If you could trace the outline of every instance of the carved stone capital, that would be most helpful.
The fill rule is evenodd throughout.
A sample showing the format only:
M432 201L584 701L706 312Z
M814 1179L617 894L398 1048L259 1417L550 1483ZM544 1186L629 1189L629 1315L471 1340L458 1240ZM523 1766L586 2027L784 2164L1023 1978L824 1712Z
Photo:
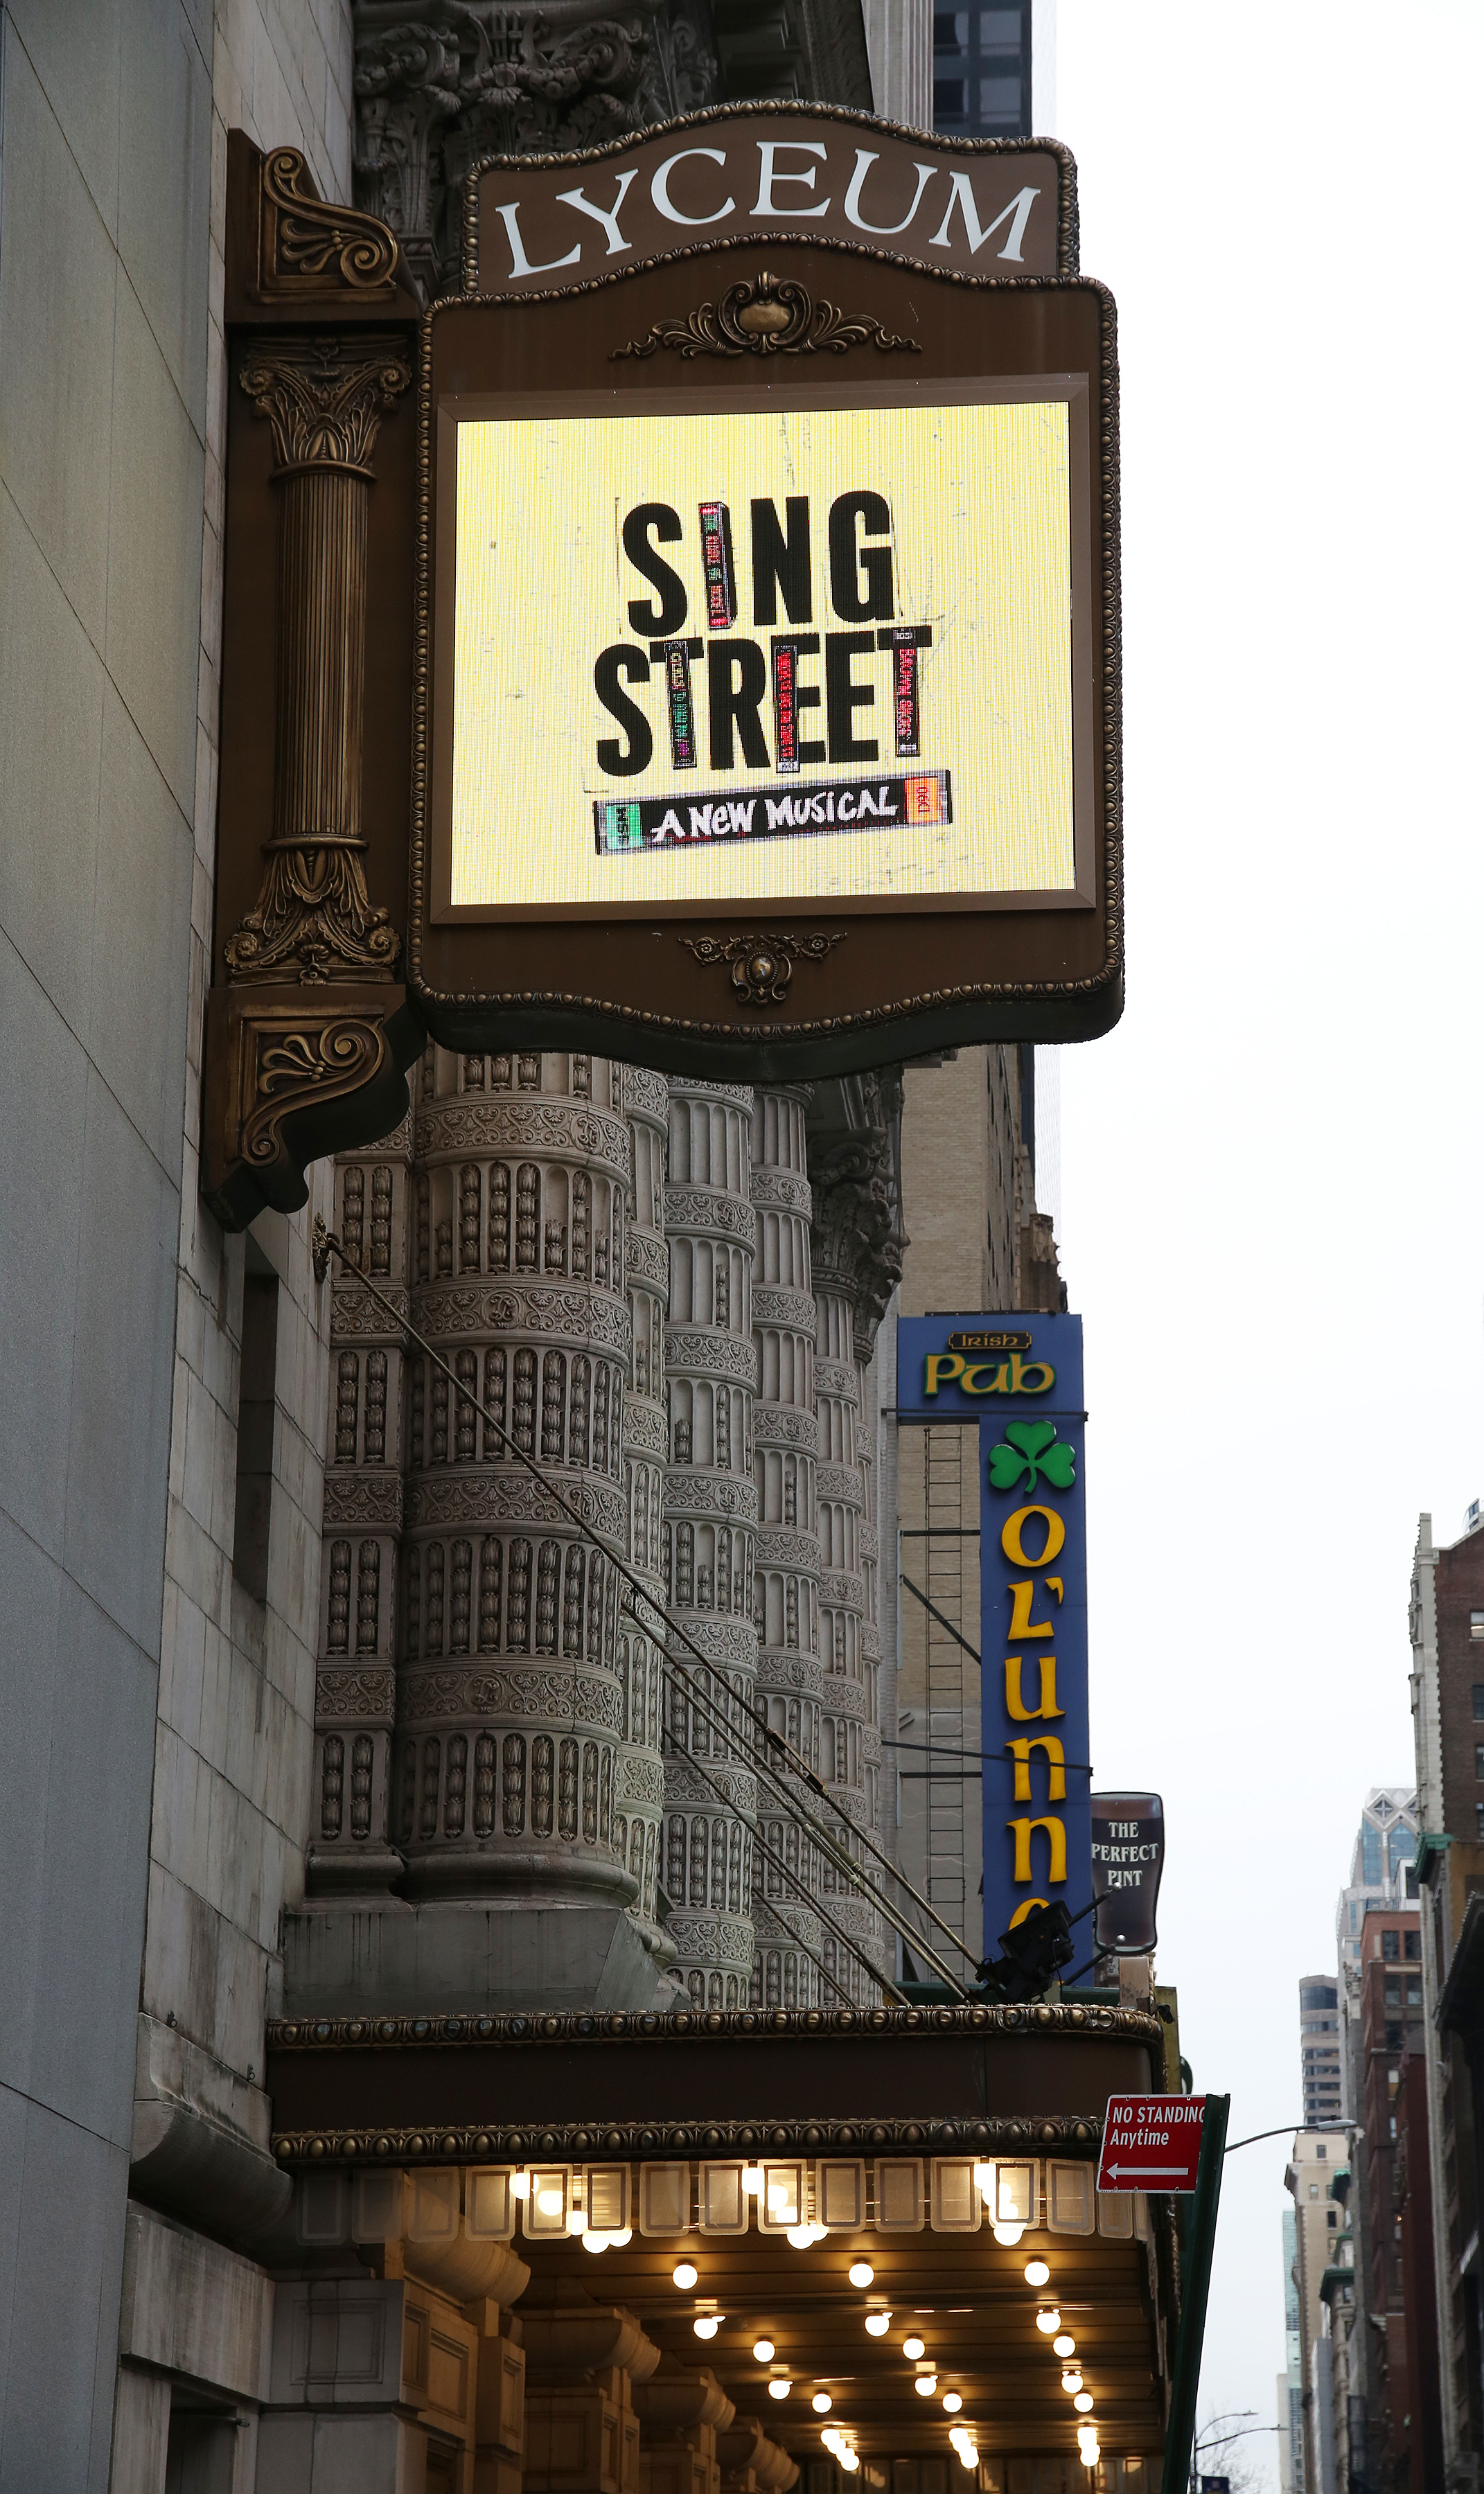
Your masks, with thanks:
M342 333L292 334L265 339L240 374L241 386L272 427L280 476L321 468L350 471L370 482L373 476L371 458L383 412L411 383L411 364L400 339Z
M376 1140L407 1113L406 1068L423 1051L424 1034L401 988L313 989L255 986L212 988L208 1000L201 1139L201 1186L204 1199L227 1230L242 1229L264 1207L292 1212L307 1201L306 1166L328 1151Z

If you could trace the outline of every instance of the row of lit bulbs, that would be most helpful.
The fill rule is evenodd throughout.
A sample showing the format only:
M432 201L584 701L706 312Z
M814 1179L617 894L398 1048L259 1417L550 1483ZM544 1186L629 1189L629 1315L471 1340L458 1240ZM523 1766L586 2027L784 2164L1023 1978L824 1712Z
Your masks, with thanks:
M1087 2469L1095 2466L1101 2453L1096 2425L1089 2419L1095 2401L1085 2387L1083 2376L1075 2360L1075 2340L1072 2333L1063 2327L1061 2311L1055 2303L1043 2304L1036 2314L1036 2327L1044 2334L1051 2337L1053 2352L1064 2360L1060 2384L1083 2420L1078 2423L1077 2432L1080 2458ZM1050 2282L1049 2265L1038 2257L1027 2262L1024 2272L1026 2283L1041 2291Z

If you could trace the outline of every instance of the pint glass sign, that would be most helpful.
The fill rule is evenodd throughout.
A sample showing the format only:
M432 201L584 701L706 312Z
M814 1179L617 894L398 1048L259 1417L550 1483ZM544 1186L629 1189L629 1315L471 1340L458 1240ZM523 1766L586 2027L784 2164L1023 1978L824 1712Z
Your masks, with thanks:
M1094 1793L1091 1798L1092 1867L1093 1890L1097 1902L1093 1932L1098 1950L1114 1954L1143 1954L1153 1949L1157 1938L1156 1910L1164 1858L1163 1804L1160 1795L1144 1793Z

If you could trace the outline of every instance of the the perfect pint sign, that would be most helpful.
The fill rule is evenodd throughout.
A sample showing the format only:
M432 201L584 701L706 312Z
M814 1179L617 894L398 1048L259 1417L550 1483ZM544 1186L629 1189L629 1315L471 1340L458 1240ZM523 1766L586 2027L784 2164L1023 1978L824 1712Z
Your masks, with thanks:
M1106 2110L1097 2181L1099 2191L1194 2193L1196 2185L1206 2102L1205 2097L1155 2094L1109 2099Z
M1072 165L1048 145L954 145L815 107L710 113L585 157L491 161L469 177L466 295L434 307L424 338L421 648L415 735L411 981L435 1035L454 1046L579 1043L681 1069L745 1077L867 1065L941 1040L1089 1035L1116 1019L1121 997L1113 313L1105 289L1073 274Z

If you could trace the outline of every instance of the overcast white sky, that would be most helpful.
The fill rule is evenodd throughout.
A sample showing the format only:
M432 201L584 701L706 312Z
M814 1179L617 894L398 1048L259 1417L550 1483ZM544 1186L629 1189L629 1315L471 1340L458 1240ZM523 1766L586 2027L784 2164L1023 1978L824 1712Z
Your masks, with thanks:
M1062 1056L1063 1272L1086 1321L1094 1756L1100 1784L1162 1787L1169 1827L1159 1973L1180 1987L1182 2042L1199 2087L1231 2091L1233 2137L1289 2119L1298 2112L1297 1977L1334 1964L1333 1910L1367 1787L1412 1779L1406 1604L1419 1509L1451 1540L1484 1480L1484 1157L1479 1141L1480 797L1480 314L1475 198L1484 8L1434 0L1235 11L1191 0L1060 0L1056 131L1079 160L1084 270L1108 282L1121 309L1129 1006L1113 1036ZM1255 2409L1270 2424L1282 2357L1282 2140L1227 2160L1201 2409ZM1245 2443L1278 2481L1272 2434Z

